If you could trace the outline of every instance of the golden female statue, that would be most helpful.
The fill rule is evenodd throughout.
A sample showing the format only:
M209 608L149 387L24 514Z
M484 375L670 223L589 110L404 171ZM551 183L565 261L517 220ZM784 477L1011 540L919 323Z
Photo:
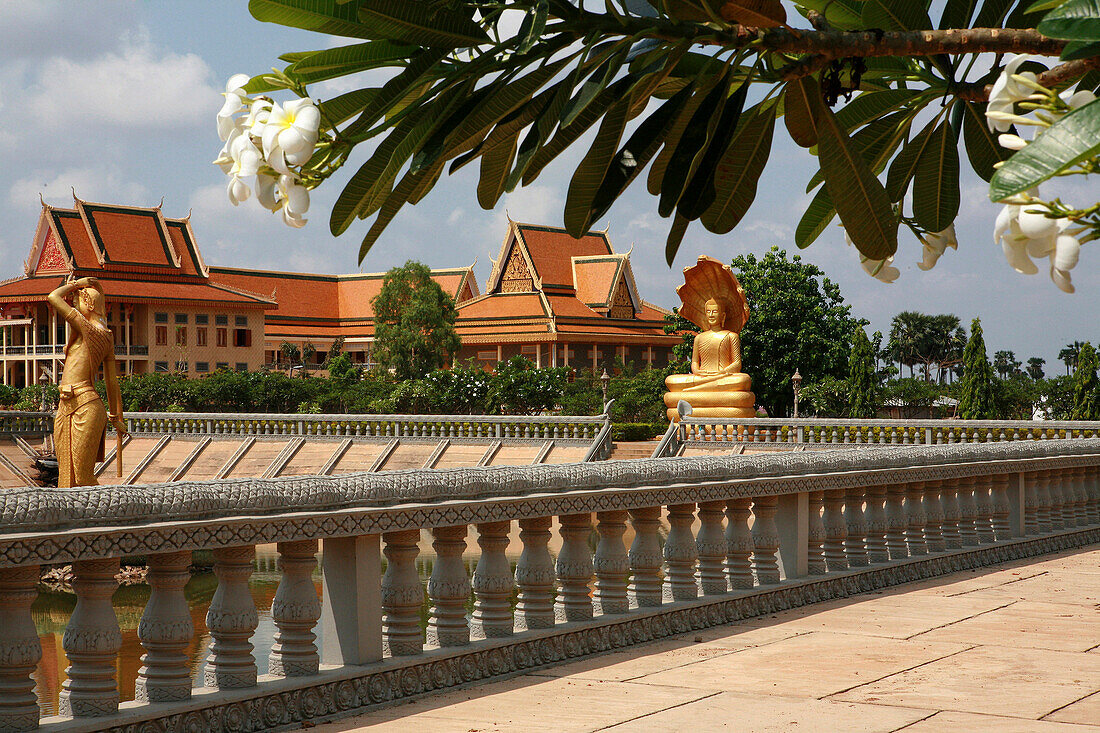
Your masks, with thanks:
M48 295L49 304L71 325L70 336L65 348L64 370L60 385L60 399L55 419L54 440L59 469L58 488L97 485L94 470L95 462L103 460L106 427L109 420L121 437L126 433L113 349L113 337L107 325L104 293L98 279L87 277L65 283ZM102 365L111 412L106 411L93 383ZM75 291L74 308L66 302L66 296Z
M677 404L681 399L692 405L692 414L697 417L744 418L755 416L755 397L751 391L751 378L743 373L739 334L748 318L749 312L743 289L729 267L709 257L700 256L697 264L684 270L685 284L676 289L683 304L679 314L703 329L695 338L690 373L670 375L666 380L668 390L664 398L670 420L678 420Z

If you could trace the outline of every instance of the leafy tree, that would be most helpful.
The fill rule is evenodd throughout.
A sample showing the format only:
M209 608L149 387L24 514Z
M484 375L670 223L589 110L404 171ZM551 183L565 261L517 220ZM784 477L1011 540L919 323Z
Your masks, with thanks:
M695 324L680 315L678 306L671 313L665 315L663 330L667 335L678 334L682 337L682 342L672 347L672 361L677 362L682 368L691 363L695 336L701 330Z
M581 369L575 371L564 387L560 403L562 414L571 415L595 415L601 413L603 408L601 386L598 376L595 372L589 369ZM614 390L614 379L610 388Z
M1003 379L1007 379L1014 374L1018 372L1022 364L1017 360L1013 351L1009 350L1001 350L994 353L993 365L995 372Z
M800 408L807 407L806 411L820 417L843 417L849 412L852 396L850 381L841 379L831 376L827 376L822 379L802 386L800 393Z
M1041 384L1025 376L1023 372L1016 371L1004 379L997 379L994 383L994 415L996 419L1011 420L1032 420L1036 405L1040 403L1042 395Z
M335 338L328 351L323 365L327 368L334 358L335 358L343 353L343 347L346 339L342 336L339 336Z
M430 269L424 264L410 260L401 267L395 267L386 273L379 293L372 301L376 324L375 348L381 365L392 370L398 379L420 378L432 371L447 365L451 355L459 350L460 342L454 328L456 310L454 302L431 277Z
M971 334L963 354L963 376L959 404L959 416L964 419L990 419L994 413L993 374L988 358L980 320L976 318L972 321Z
M286 361L288 372L290 372L295 364L299 364L301 357L301 353L299 347L284 340L280 346L280 352Z
M1060 420L1072 420L1074 405L1074 378L1069 375L1061 375L1045 381L1042 387L1040 400L1051 419Z
M849 360L849 371L848 382L850 390L847 407L849 418L872 418L876 415L878 404L871 343L862 327L858 327L854 330L852 350Z
M1098 362L1096 353L1090 342L1086 342L1081 346L1073 381L1073 408L1071 417L1075 420L1100 420L1100 384L1097 377Z
M615 421L655 423L663 423L667 421L663 397L665 390L665 378L672 372L668 369L638 368L632 364L617 369L609 384L608 396L615 401L612 407L612 416Z
M933 407L937 398L941 396L941 389L928 380L913 378L898 378L889 381L884 385L883 396L885 405L898 410L900 419L908 419L916 417L929 410Z
M762 259L750 253L736 257L731 264L747 294L751 314L741 334L743 369L752 378L757 400L773 417L789 414L793 405L792 376L796 370L809 381L819 381L828 375L841 379L848 377L848 358L854 329L866 323L851 317L850 306L845 305L838 285L832 281L815 265L804 262L796 255L789 258L784 250L773 247Z
M537 369L532 361L518 355L497 366L490 384L487 398L490 406L506 414L529 415L551 410L560 402L568 376L568 368L564 367Z
M1045 359L1038 357L1030 357L1028 360L1028 364L1025 372L1034 380L1042 380L1045 376L1043 366L1045 363Z
M890 357L901 365L910 366L910 377L914 376L914 365L922 365L925 380L930 379L933 366L937 367L937 380L942 382L946 366L955 363L960 357L966 341L966 335L958 317L952 314L928 315L913 311L903 311L893 318L887 347Z
M439 394L440 409L443 413L485 413L491 381L494 376L477 365L471 363L456 366L452 369L435 371L427 376L426 380Z
M1067 370L1067 375L1071 375L1071 370L1076 370L1080 351L1084 343L1075 340L1073 343L1066 346L1059 351L1058 358L1065 363Z
M312 83L387 66L395 72L377 87L355 89L321 103L322 137L316 153L295 171L307 188L315 187L343 166L359 143L386 135L336 199L329 222L332 233L341 234L359 218L377 215L360 248L361 259L405 204L421 201L441 176L481 157L477 201L491 209L505 192L534 181L547 165L582 138L589 149L580 157L565 197L564 224L576 237L588 229L648 166L647 189L659 198L658 213L672 219L665 253L671 262L689 225L698 220L710 232L725 234L740 222L753 202L781 113L786 131L798 145L821 151L809 188L818 190L796 229L796 243L806 247L838 216L861 254L878 261L896 252L900 224L919 235L946 230L959 212L961 162L992 183L991 198L1002 200L1074 165L1093 151L1085 144L1050 150L1100 120L1100 104L1057 119L1050 145L1036 143L1040 165L994 165L1011 157L984 125L991 84L1015 52L1065 58L1033 67L1041 83L1057 89L1079 80L1081 89L1096 87L1100 11L1093 0L1044 3L1028 14L1032 3L1003 0L950 0L932 5L902 0L793 0L793 8L809 22L792 29L780 0L700 0L693 2L610 0L603 4L557 0L460 0L416 3L357 0L250 0L250 10L256 19L362 40L355 45L289 54L286 68L255 76L244 89L252 95L286 88L303 97ZM517 10L525 19L513 31Z
M315 364L316 347L311 340L307 340L302 348L302 360L304 368L308 369Z

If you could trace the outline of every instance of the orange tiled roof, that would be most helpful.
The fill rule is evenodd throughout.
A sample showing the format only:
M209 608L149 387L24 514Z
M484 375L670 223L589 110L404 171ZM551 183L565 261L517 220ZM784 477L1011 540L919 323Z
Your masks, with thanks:
M624 259L620 257L601 257L599 258L574 258L573 267L576 295L576 299L588 305L597 305L607 308L612 296L612 289L618 279L618 275Z
M517 229L525 244L538 276L544 284L573 286L572 257L579 257L614 254L605 233L590 233L576 240L562 229L524 224L517 224Z
M161 303L208 303L231 304L244 307L268 307L274 304L270 301L250 296L202 282L174 282L168 283L150 280L104 277L98 277L107 297L130 302ZM65 280L62 276L23 278L0 284L0 302L28 301L42 301Z
M169 235L160 209L153 209L89 203L77 200L77 209L105 265L109 267L130 266L155 267L178 269L180 258Z

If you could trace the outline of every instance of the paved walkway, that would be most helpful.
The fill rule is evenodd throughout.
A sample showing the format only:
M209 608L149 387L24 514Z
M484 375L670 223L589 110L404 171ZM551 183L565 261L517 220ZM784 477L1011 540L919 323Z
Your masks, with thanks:
M310 729L316 733L357 730L443 733L617 731L907 731L973 731L1061 733L1100 731L1100 547L969 572L776 614L420 699Z

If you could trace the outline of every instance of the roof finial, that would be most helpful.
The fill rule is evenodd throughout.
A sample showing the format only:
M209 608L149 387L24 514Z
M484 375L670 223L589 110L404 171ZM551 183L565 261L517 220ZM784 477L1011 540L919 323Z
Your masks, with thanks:
M510 217L510 213L508 209L506 207L506 212L505 210L507 221L511 224L515 224L515 221Z
M193 212L193 208L189 208L189 209L188 213L186 217L184 217L184 221L190 222L189 221Z
M44 200L43 194L40 191L39 196L40 194L40 199L41 205L45 208L48 206Z
M82 202L80 200L77 196L75 192L75 187L71 185L71 191L74 202L74 204L78 204Z
M164 201L164 197L163 194L159 204L155 207L158 211L162 208Z
M632 252L634 246L634 242L632 240L630 247L625 255L625 257L629 258L629 257Z
M471 271L476 267L478 261L478 257L479 256L475 255L475 259L469 267Z

